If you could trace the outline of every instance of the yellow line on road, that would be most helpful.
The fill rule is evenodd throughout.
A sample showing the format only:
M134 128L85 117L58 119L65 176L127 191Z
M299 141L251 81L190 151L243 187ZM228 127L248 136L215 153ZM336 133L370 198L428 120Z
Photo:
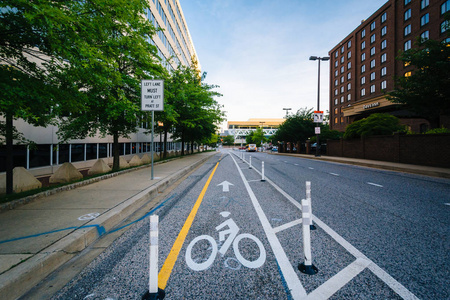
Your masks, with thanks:
M212 172L204 186L194 206L184 224L172 248L159 273L158 278L158 285L160 289L164 290L166 286L180 251L191 226L198 210L205 194L215 172L219 164L218 161L215 167Z

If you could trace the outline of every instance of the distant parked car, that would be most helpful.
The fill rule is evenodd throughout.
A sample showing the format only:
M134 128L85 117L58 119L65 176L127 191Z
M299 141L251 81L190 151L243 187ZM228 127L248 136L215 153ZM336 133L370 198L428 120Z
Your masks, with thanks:
M274 146L276 147L274 147L271 149L273 153L274 152L278 152L278 147Z

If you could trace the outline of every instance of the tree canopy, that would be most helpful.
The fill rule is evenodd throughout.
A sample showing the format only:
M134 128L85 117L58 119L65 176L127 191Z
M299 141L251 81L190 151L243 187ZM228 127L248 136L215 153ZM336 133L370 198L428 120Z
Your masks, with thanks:
M407 65L415 67L409 76L400 76L395 79L395 89L389 93L388 99L393 102L404 104L407 109L428 120L433 128L439 127L439 123L440 115L450 115L450 44L447 38L446 42L427 39L428 40L418 39L415 44L417 46L401 53L397 59L401 60Z
M272 141L281 141L290 142L305 141L310 137L314 135L314 131L315 125L313 122L313 109L302 108L295 114L288 116L285 122L281 124L277 131L272 137Z

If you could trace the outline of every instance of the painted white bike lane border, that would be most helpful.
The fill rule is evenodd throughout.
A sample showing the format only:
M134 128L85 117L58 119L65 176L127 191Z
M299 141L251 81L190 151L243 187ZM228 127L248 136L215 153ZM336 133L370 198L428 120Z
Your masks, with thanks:
M234 157L230 155L234 162L248 193L265 232L267 238L278 263L282 274L293 299L304 299L307 295L306 291L301 283L282 246L276 235L276 233L271 226L269 221L263 211L257 199L238 164Z
M418 300L418 298L404 286L366 256L331 228L315 216L311 215L316 225L320 227L338 243L357 259L347 268L348 272L341 272L337 274L329 280L317 288L318 292L312 291L309 295L316 297L313 299L326 299L339 290L348 282L366 268L367 268L379 278L397 294L404 299ZM270 184L296 207L301 211L301 205L292 197L283 190L266 176L266 181ZM299 223L294 221L290 224L286 224L276 228L276 232L286 229ZM360 266L363 265L363 268L349 268L355 264ZM256 172L261 175L261 174L257 169L252 169ZM327 297L323 295L329 295Z

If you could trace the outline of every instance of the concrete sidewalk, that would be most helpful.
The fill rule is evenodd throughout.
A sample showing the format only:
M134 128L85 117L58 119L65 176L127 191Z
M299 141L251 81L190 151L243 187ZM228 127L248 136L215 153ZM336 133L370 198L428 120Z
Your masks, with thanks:
M390 162L371 160L329 156L324 155L317 157L313 155L290 153L279 153L275 152L270 154L293 156L305 158L339 163L355 165L374 168L394 171L417 174L436 177L445 178L450 178L450 168L443 168L426 166L407 164Z
M216 152L206 152L177 159L154 165L154 180L151 180L151 168L147 167L126 173L90 184L71 189L41 198L12 210L0 212L0 299L16 299L33 287L53 271L72 258L96 240L103 234L108 232L138 209L155 197L167 187L216 154Z

